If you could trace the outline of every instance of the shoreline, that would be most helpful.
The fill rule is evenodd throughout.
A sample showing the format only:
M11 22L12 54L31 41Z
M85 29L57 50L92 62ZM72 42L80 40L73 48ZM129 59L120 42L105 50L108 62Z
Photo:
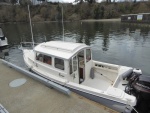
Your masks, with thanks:
M86 22L121 22L121 18L113 18L111 19L89 19L81 20L79 21Z
M136 23L122 22L121 21L121 18L114 18L110 19L86 19L82 20L70 21L67 20L63 22L121 22L122 24L127 24L130 25L128 24L135 25L145 27L150 27L150 25L147 23ZM32 24L39 23L54 23L58 22L59 23L63 23L60 21L40 21L36 22L32 21ZM12 24L25 23L30 23L28 22L7 22L3 23L0 23L0 25L3 24Z
M87 19L83 20L69 21L67 20L63 22L81 22L79 21L84 22L118 22L122 20L119 18L115 18L117 19ZM39 21L35 22L37 21L32 21L32 23L45 23L58 22L62 22L60 21ZM0 21L0 24L6 24L15 23L13 24L20 23L30 23L28 22L7 22L1 23Z

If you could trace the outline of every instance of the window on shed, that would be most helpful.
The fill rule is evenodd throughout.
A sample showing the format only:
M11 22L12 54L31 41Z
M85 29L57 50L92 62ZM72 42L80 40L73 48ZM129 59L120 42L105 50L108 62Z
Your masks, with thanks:
M86 62L90 61L91 59L91 50L90 49L86 49Z
M55 67L59 69L64 70L64 60L57 58L55 58Z

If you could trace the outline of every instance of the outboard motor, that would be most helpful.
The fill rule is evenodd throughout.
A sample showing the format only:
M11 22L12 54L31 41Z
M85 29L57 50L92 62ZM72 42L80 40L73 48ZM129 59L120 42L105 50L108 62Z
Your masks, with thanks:
M136 70L134 69L132 74L126 78L129 82L126 87L125 90L125 92L131 95L132 95L136 96L137 100L137 105L135 107L138 111L140 113L150 113L150 76L148 76L142 75L141 71L136 69ZM131 113L135 113L134 111Z
M128 77L127 75L126 78L123 79L125 79L129 82L128 83L125 88L125 92L131 95L132 94L133 96L134 93L132 84L136 81L138 80L139 76L143 75L142 74L141 70L137 69L132 69L132 73L131 71L129 75L128 73Z
M137 92L135 93L140 93L143 99L150 99L150 77L148 76L140 75L142 76L139 76L138 80L134 81L132 85L133 89Z

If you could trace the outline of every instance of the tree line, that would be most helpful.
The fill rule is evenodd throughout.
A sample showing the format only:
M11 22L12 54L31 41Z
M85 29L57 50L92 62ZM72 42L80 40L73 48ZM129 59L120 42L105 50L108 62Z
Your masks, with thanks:
M138 3L130 2L110 3L105 2L99 3L95 3L83 2L85 3L80 3L76 5L68 4L63 4L64 14L64 21L77 21L85 19L102 19L121 18L119 17L123 14L138 13L149 13L150 11L150 2L136 2ZM62 9L62 4L60 3L51 3L47 4L48 3L41 5L32 5L30 6L31 14L32 21L36 22L47 21L61 21L62 16L61 7ZM29 21L28 17L28 13L27 4L31 4L31 2L26 0L20 0L21 5L9 5L3 6L5 5L0 5L0 21L1 23L8 22L27 22Z
M10 3L14 5L17 3L19 3L21 5L32 4L31 0L0 0L0 2L5 2ZM126 0L122 1L114 0L103 0L100 2L113 3L117 2L115 3L120 2L131 2L136 3L137 1L137 0ZM81 4L85 2L90 3L88 4L96 3L99 1L97 0L76 0L73 2L79 2ZM50 2L50 1L44 0L37 0L42 2L45 3L50 3ZM138 0L139 1L137 2L142 2L145 0ZM54 4L57 2L51 2L51 3L55 3ZM150 1L150 0L147 0L149 1ZM58 1L57 3L59 3Z

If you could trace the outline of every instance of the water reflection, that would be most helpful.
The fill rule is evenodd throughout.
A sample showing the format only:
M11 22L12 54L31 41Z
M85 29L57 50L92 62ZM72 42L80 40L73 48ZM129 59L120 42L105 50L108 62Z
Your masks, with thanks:
M65 41L84 43L91 46L93 50L93 57L95 60L99 60L105 62L113 63L116 64L129 66L133 67L140 68L144 71L145 74L149 74L150 75L149 69L150 65L150 28L148 27L140 26L129 24L123 24L119 22L64 22ZM45 41L45 38L47 41L54 40L63 40L62 33L62 24L57 22L53 22L51 23L34 23L33 26L34 39L37 43ZM31 37L29 24L27 23L22 23L18 24L2 24L1 26L10 44L15 45L13 44L18 44L22 41L31 41Z
M102 23L102 28L103 28L102 32L103 36L103 42L102 47L103 45L103 51L107 51L109 48L109 36L110 32L109 34L110 30L110 24L106 23L104 23L103 25Z

